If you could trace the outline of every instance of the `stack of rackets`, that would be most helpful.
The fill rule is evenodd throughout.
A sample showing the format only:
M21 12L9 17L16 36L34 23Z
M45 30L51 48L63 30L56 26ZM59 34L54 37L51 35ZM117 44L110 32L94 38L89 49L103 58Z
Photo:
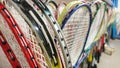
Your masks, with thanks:
M112 9L107 11L106 7L106 3L102 1L89 2L83 1L73 1L67 4L66 2L60 2L58 5L55 1L51 0L0 0L0 52L1 50L0 59L0 68L79 68L87 66L82 64L87 64L86 57L89 56L89 61L93 60L91 57L93 53L92 53L94 49L92 48L96 45L93 44L100 39L104 34L111 21L108 22L108 19L111 20L111 18L115 16L111 14Z

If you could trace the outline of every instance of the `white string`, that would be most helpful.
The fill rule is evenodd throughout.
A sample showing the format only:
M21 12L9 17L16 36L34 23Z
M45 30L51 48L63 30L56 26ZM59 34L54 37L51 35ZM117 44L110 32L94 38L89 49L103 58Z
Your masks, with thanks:
M80 8L76 11L74 13L67 22L67 25L66 23L63 29L64 36L66 41L67 45L70 55L73 67L75 65L76 61L77 61L79 56L80 56L80 53L83 47L87 32L89 23L89 12L84 8L86 7L82 8L84 9Z

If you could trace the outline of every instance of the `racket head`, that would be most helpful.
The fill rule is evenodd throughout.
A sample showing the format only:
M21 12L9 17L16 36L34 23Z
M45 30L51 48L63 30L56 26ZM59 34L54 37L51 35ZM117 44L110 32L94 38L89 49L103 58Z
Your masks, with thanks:
M70 49L68 49L69 51L72 63L72 65L73 67L77 65L76 64L80 56L83 51L84 47L84 45L87 39L87 35L90 27L92 18L91 13L90 7L86 4L81 4L77 6L70 11L67 15L63 21L61 26L65 39L65 40L67 44L67 47ZM80 17L79 15L80 13Z
M89 34L87 42L85 47L85 51L89 51L89 49L93 46L92 43L96 42L94 40L97 34L99 29L104 15L105 7L105 3L103 2L101 2L99 9L98 9L94 19L93 19L92 23ZM99 20L98 21L98 19L99 19Z

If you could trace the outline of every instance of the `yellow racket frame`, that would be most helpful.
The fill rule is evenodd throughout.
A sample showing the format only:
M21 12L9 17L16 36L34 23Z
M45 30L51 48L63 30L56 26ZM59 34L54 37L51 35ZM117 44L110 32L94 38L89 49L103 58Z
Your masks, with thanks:
M58 19L57 20L60 25L62 24L62 22L69 11L77 5L81 4L83 2L77 1L73 1L68 4L67 5L63 10Z

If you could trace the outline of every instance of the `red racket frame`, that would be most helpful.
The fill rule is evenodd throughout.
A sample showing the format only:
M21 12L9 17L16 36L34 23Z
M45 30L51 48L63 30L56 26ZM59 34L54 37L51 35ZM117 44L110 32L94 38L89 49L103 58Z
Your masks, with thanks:
M29 45L26 39L23 34L18 25L10 13L5 7L4 5L0 3L0 12L4 18L7 22L7 23L9 26L11 30L15 36L15 37L19 44L23 52L25 57L26 57L27 62L28 62L30 67L33 68L38 68L38 65L34 57L32 50L30 48L30 43Z
M14 68L21 68L21 66L15 55L10 46L3 35L1 31L0 32L0 45L2 49L7 57L7 58L12 66Z

